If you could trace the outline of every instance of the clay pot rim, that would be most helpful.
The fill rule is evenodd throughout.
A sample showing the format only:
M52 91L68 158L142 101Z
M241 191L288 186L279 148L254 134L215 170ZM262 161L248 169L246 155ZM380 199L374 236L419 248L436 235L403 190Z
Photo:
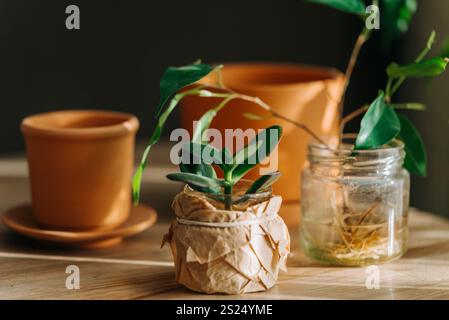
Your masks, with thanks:
M132 114L123 112L103 110L96 110L90 109L86 110L80 109L74 109L72 110L60 110L41 113L29 116L23 119L21 125L21 130L25 136L33 136L53 138L66 138L70 139L95 138L107 138L125 135L131 133L135 133L139 127L139 122L136 116ZM95 125L82 127L65 127L56 119L60 119L72 116L79 120L93 118L98 118L111 121L110 124ZM53 121L54 126L48 123Z
M303 86L306 84L313 84L328 80L329 81L334 81L339 79L344 79L344 74L335 68L321 66L283 62L225 62L223 63L216 63L213 65L223 64L224 67L222 71L224 79L226 78L226 73L237 73L246 74L251 73L255 75L264 73L267 74L276 74L287 73L298 77L297 81L286 81L266 83L255 81L248 81L248 78L244 78L240 80L236 78L231 81L230 88L235 87L246 90L256 89L271 90L297 90L298 86ZM306 79L300 80L298 79L301 77L314 76L314 79L308 80ZM207 77L199 82L209 83ZM225 79L224 80L224 84L227 85Z

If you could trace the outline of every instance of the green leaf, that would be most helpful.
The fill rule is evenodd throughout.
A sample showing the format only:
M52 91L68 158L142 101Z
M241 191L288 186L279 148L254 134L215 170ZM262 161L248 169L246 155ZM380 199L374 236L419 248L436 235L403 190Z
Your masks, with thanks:
M422 139L417 129L413 125L405 116L398 114L399 119L401 124L401 130L398 137L404 142L404 147L406 154L404 163L404 167L411 173L417 174L422 176L426 176L427 159L426 150Z
M215 109L211 109L204 113L202 117L198 120L197 125L194 131L192 139L192 142L199 143L203 143L203 135L206 130L210 127L212 121L217 114L217 112Z
M216 179L217 177L215 170L214 170L213 166L204 164L201 164L200 167L200 171L199 173L204 176L207 177Z
M281 174L279 171L277 171L264 175L263 175L256 180L249 188L246 193L247 194L254 194L258 192L266 190L269 187L277 181Z
M179 166L181 172L190 173L200 175L211 178L217 178L216 172L215 171L212 166L207 164L201 163L197 164L191 163L183 163L181 162Z
M190 173L214 179L217 179L217 176L212 166L203 163L197 164L188 164L180 163L179 168L180 166L180 171L186 173ZM196 190L199 191L206 193L211 193L214 192L208 189L209 188L198 187L197 186Z
M160 80L160 98L158 106L156 110L156 117L162 112L163 108L170 98L173 95L183 88L196 82L203 78L211 72L215 68L207 64L197 63L178 67L169 67L162 76Z
M393 140L398 134L400 130L400 122L394 110L385 103L384 98L384 93L380 92L379 96L376 99L370 106L361 121L360 130L355 142L355 149L371 149L383 146L385 144Z
M267 157L268 157L278 144L282 134L282 128L276 125L265 129L258 134L249 144L234 156L234 166L232 172L232 179L235 184L238 181L249 171L255 166L261 162Z
M222 185L223 185L220 180L206 177L190 173L181 172L179 173L172 173L167 175L167 178L174 181L178 181L183 182L187 184L194 189L199 191L204 192L215 194L221 193Z
M227 171L232 158L226 148L221 151L209 144L201 144L192 142L183 146L182 152L188 152L190 155L190 163L201 163L210 165L215 164L220 167L223 171Z
M193 64L180 67L169 67L160 80L160 101L156 113L158 117L157 123L149 142L143 153L141 161L137 168L132 180L132 194L134 205L139 203L142 176L148 161L148 156L151 149L159 140L164 126L169 116L182 98L189 94L193 94L196 89L188 90L190 91L175 94L179 90L199 80L211 72L214 68L210 65L198 63ZM173 94L175 95L170 101L167 108L162 112L163 108Z
M247 162L250 160L256 159L258 150L262 146L263 142L263 140L262 139L258 139L257 136L244 147L236 152L233 158L233 165L236 166L243 163Z
M182 146L181 150L182 160L186 159L184 153L188 154L188 161L181 162L180 167L181 171L184 172L193 173L212 178L216 178L216 173L212 165L215 164L225 173L232 169L232 156L226 148L224 148L220 151L211 145L207 144L200 144L191 142Z
M382 39L384 47L389 48L394 42L396 40L407 31L414 15L417 9L417 0L382 0L380 4L380 11Z
M306 1L310 2L326 5L335 9L349 13L359 15L364 15L365 13L365 5L363 1L361 0L308 0Z
M225 173L233 168L233 157L229 150L225 147L221 150L221 157L223 165L223 168L221 168Z
M393 78L400 77L407 77L411 78L416 77L432 77L437 76L444 72L446 67L449 60L439 57L426 60L420 62L402 66L393 63L388 66L387 71L388 76Z

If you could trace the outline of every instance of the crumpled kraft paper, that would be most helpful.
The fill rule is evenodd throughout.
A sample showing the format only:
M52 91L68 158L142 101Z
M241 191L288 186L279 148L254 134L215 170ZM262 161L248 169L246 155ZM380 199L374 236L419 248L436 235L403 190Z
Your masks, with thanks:
M223 210L221 203L216 202L198 192L186 189L175 197L172 207L175 212L177 219L173 221L168 233L164 237L163 244L169 241L175 263L177 282L194 291L206 293L215 293L238 294L267 290L275 284L280 270L286 271L286 262L290 249L290 240L288 230L282 218L277 215L283 199L279 196L272 196L263 202L239 207L233 207L234 211ZM195 226L195 222L229 223L244 223L258 218L258 223L228 227ZM190 224L185 224L186 219Z

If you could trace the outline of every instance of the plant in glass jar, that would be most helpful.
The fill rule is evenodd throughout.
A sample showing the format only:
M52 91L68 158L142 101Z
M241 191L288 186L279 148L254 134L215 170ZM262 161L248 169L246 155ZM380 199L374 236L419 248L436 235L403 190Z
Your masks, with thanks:
M407 65L390 64L386 71L388 78L385 89L380 91L374 101L341 118L340 133L347 122L363 114L359 132L348 145L343 138L335 151L312 143L309 147L309 155L310 167L303 172L303 222L301 233L301 240L306 253L313 257L326 262L348 265L361 265L390 261L401 256L407 249L407 225L409 198L409 172L425 176L427 158L423 141L418 131L408 119L397 111L401 109L424 110L425 106L418 103L394 103L392 98L407 78L436 77L444 71L449 60L444 55L426 59L434 43L436 34L432 32L425 47L412 63ZM361 46L364 42L359 37L348 66L347 79L348 84ZM328 201L321 205L316 202L317 187L320 191L320 196L325 195ZM416 7L403 3L402 13L408 11L410 16ZM363 1L348 1L347 3L358 3L363 8ZM333 1L314 1L331 5ZM342 93L341 106L343 105L345 91ZM366 26L360 37L366 33Z
M346 84L339 101L340 111L340 138L335 146L321 140L312 142L309 146L309 166L303 171L302 188L302 210L301 243L307 255L324 262L346 265L361 265L390 261L401 256L407 249L407 226L410 182L408 172L425 176L427 158L423 141L418 131L408 119L397 111L401 109L416 110L424 110L425 106L418 103L395 103L392 98L407 78L436 77L443 73L449 60L443 54L426 60L435 39L435 32L432 32L425 47L412 63L407 65L390 64L387 69L388 80L385 89L380 91L373 102L360 108L344 117L342 115L345 94L361 48L372 32L365 25L354 46L346 72ZM405 29L416 9L416 1L381 1L389 22L396 26L403 25ZM343 1L321 0L310 0L347 12L366 18L364 1L359 0ZM345 124L363 114L359 133L355 135L343 135ZM387 29L387 41L391 41L400 30Z
M179 150L179 172L168 174L168 179L185 183L183 191L176 195L172 205L176 217L162 243L170 243L175 263L177 281L195 291L209 293L224 293L233 294L266 290L275 284L280 269L284 270L290 244L288 231L283 221L278 215L282 200L280 196L272 195L271 186L281 174L277 171L261 175L255 182L243 179L246 174L268 157L277 146L282 132L281 127L275 126L262 130L247 144L235 153L231 153L227 147L217 148L209 142L208 130L216 114L233 99L244 99L264 105L259 99L233 92L213 93L204 86L194 83L211 72L215 72L223 66L212 67L206 64L197 63L181 67L170 67L161 78L160 84L161 100L157 113L157 123L133 180L133 194L135 203L139 201L140 186L143 172L147 164L150 149L160 138L164 124L181 99L189 95L197 95L206 99L212 97L222 99L220 103L205 113L198 121L190 141L184 142ZM222 178L217 177L216 168L222 171Z
M434 77L443 73L449 60L442 54L426 60L434 42L436 34L432 32L425 47L412 64L404 65L390 64L387 69L388 80L385 89L380 91L373 102L343 117L344 97L361 48L368 39L371 33L364 21L364 27L356 41L346 71L346 84L338 102L340 111L340 137L335 144L316 138L310 143L308 153L309 166L303 171L302 186L302 208L301 243L307 255L324 262L346 265L361 265L390 261L401 256L407 249L407 223L409 199L409 172L425 176L427 159L423 141L418 131L408 119L397 111L401 109L416 110L424 110L425 106L418 103L393 103L394 95L407 78ZM404 26L404 32L416 8L416 1L381 1L385 10L386 22ZM336 9L355 14L366 20L365 3L361 0L342 1L324 0L311 0L309 1L327 5ZM343 135L346 123L363 114L359 133L354 135ZM391 41L400 30L389 28L386 33L387 41ZM272 113L271 115L292 123L303 129L302 125L294 122L290 119ZM257 119L257 115L247 115Z

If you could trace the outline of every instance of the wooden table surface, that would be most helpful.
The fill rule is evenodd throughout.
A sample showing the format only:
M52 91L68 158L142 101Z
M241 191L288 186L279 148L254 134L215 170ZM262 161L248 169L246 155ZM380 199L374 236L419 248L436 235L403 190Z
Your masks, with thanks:
M151 177L145 184L144 199L158 209L160 218L157 224L143 233L128 239L116 247L98 250L85 250L46 246L18 235L0 225L0 299L449 299L449 221L428 213L410 210L410 237L409 250L403 258L390 264L381 265L376 269L322 266L305 257L297 243L297 230L290 230L292 238L292 252L288 261L289 272L280 274L278 285L266 292L236 296L196 294L174 282L174 269L169 248L159 249L161 241L172 215L169 208L170 199L177 190L178 185L164 182L164 173L172 169L168 167L153 169ZM0 212L16 204L30 201L24 160L4 159L0 161ZM68 276L65 272L68 265L77 265L80 270L80 290L67 290L65 283ZM380 287L368 289L366 285L368 277L378 271Z

